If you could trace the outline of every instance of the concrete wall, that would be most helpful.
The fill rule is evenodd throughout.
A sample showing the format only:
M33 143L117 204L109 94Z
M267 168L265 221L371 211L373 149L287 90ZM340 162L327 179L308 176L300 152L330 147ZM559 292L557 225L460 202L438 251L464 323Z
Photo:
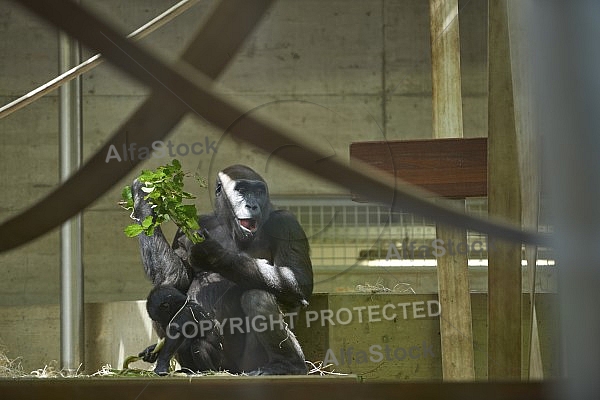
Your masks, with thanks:
M88 373L95 372L107 365L120 370L126 357L135 355L157 341L157 337L153 330L151 321L146 312L145 301L129 301L131 302L89 303L85 304L85 366ZM57 367L56 363L60 357L60 310L58 304L43 304L45 305L7 306L0 308L0 343L3 352L10 359L16 359L26 374L32 371L49 366ZM130 368L148 369L150 365L144 362L130 363Z
M431 136L431 91L428 4L421 0L386 1L382 0L281 0L273 7L220 80L220 88L252 114L269 116L307 141L344 161L348 160L348 146L352 141L368 140L426 138ZM57 94L53 94L0 121L0 170L2 186L0 193L0 221L18 213L35 203L58 184ZM142 273L136 241L124 237L121 230L128 222L128 215L117 206L120 190L140 171L135 171L84 212L85 301L94 302L143 299L150 288ZM10 1L0 0L0 103L4 104L57 75L57 32ZM235 162L246 163L265 175L274 194L346 194L340 188L292 169L279 160L267 161L268 155L230 138L228 134L211 127L200 118L190 115L168 137L175 144L189 144L199 141L218 141L217 154L178 157L187 171L196 172L212 181L218 169ZM54 231L12 252L0 254L3 278L0 282L0 305L58 303L59 277L58 232ZM145 98L148 91L108 65L103 65L84 76L84 157L89 157ZM486 1L465 2L460 14L463 76L465 136L486 136ZM169 60L175 59L192 36L211 5L210 0L201 3L143 41L146 46ZM161 0L124 2L115 0L102 1L82 0L83 4L93 9L127 33L166 9L172 3ZM200 194L197 203L201 210L211 209L210 190L196 191ZM152 168L166 162L167 158L147 160L142 168Z

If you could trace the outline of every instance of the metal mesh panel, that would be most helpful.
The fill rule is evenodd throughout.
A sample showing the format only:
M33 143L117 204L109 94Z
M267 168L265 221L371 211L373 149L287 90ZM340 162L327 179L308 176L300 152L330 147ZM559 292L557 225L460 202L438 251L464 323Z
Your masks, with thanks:
M353 202L350 198L324 198L287 197L273 199L277 208L289 210L295 215L304 229L310 242L312 259L314 266L348 266L356 264L375 265L379 263L389 266L436 266L435 249L432 244L436 237L435 222L426 218L405 212L391 212L388 208L377 205ZM467 251L470 265L487 265L487 236L476 232L468 232L466 244L444 243L443 247L448 251ZM468 213L483 216L487 216L487 198L474 198L466 200L466 209ZM540 264L554 264L552 252L548 249L538 249ZM550 231L548 225L540 225L540 231Z

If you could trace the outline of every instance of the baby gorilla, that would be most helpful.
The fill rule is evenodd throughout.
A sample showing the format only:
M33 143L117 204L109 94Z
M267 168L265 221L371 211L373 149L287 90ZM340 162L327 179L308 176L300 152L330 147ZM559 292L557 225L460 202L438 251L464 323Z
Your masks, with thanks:
M164 334L164 345L158 352L154 353L155 345L150 346L138 355L146 362L156 362L155 373L159 375L168 375L170 359L175 355L182 368L191 372L198 372L211 370L215 371L221 368L221 340L216 323L198 304L189 302L185 295L172 286L157 286L150 293L147 300L147 310L150 317Z

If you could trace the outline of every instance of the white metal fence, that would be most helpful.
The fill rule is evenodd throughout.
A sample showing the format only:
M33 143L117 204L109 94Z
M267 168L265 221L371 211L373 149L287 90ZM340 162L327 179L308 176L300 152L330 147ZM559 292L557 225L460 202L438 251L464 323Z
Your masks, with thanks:
M353 202L349 197L280 197L273 200L278 209L286 209L294 213L308 236L311 246L312 261L315 266L329 266L352 265L358 262L368 265L405 266L436 266L435 255L439 253L433 245L441 245L433 242L436 238L435 222L417 215L401 212L390 212L388 208L379 205ZM487 265L487 235L469 231L467 235L467 246L444 242L444 248L448 251L467 251L470 265ZM487 215L487 198L473 198L466 201L466 212L482 216ZM541 248L538 251L538 265L554 265L554 257L551 249ZM547 219L542 211L541 215L540 231L548 232L550 228L543 221Z

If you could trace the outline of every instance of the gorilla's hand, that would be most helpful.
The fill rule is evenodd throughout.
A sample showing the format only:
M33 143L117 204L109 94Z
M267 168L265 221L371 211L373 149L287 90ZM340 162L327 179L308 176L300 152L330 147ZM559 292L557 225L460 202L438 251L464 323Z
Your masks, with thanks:
M132 196L134 201L134 210L133 215L141 222L147 217L154 214L152 209L150 205L144 198L147 194L142 189L145 185L137 179L135 179L132 184L131 188L132 192Z
M228 251L217 241L209 237L207 232L203 231L204 240L201 242L193 245L190 250L190 262L193 269L198 272L203 271L213 271L218 272L218 268L230 255Z
M156 362L156 361L158 357L158 352L155 352L155 347L156 349L157 344L152 344L154 345L149 346L137 355L142 358L144 362L152 363Z

